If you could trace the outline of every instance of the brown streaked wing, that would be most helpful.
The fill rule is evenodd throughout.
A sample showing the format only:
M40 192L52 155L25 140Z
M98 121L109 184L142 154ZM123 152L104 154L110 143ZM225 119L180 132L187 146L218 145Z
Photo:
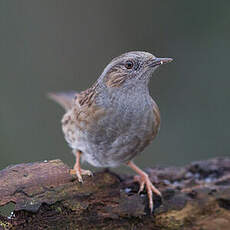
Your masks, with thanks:
M96 82L93 86L84 91L83 91L77 96L76 101L80 106L85 106L90 107L92 104L95 98L97 92L96 91L97 84Z
M76 97L75 102L74 110L73 111L75 115L76 119L76 124L81 130L84 129L89 129L91 125L96 124L97 121L106 113L104 108L100 108L99 106L95 104L95 98L97 94L96 87L97 87L97 83L95 83L92 87L84 91L83 91Z

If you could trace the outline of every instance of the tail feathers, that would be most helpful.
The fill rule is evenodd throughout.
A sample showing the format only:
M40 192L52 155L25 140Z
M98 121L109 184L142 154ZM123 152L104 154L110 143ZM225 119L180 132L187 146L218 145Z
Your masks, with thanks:
M78 93L74 91L70 91L68 92L64 92L52 93L48 93L48 97L56 102L62 106L66 111L72 108L72 107L74 103L74 98L77 94Z

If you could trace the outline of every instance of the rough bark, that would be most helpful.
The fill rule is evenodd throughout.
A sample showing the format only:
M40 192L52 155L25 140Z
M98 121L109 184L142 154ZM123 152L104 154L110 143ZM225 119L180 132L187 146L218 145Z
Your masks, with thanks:
M148 200L145 193L138 195L138 184L134 183L131 177L125 175L119 176L109 171L98 172L92 177L84 176L84 183L80 184L75 177L69 174L69 167L59 160L53 160L46 162L42 162L14 165L0 171L0 206L4 206L11 202L15 204L14 212L9 218L0 215L0 229L157 229L172 230L176 229L205 230L230 229L230 158L218 158L210 160L192 163L184 167L157 167L146 170L150 176L151 179L162 192L163 196L162 203L159 197L154 197L155 208L153 214L150 214L148 208Z

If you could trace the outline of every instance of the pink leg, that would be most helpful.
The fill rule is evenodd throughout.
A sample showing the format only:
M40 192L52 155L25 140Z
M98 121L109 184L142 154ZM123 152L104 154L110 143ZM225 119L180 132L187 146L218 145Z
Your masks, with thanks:
M161 194L160 192L151 182L148 175L131 161L126 164L135 171L138 175L134 177L135 180L139 182L140 186L139 193L144 190L144 186L146 186L146 188L149 200L149 207L152 213L153 209L153 207L152 194L153 192L159 196L161 196Z
M70 174L75 175L77 175L78 179L79 182L83 183L82 175L86 175L91 176L93 175L91 171L89 170L87 170L81 169L80 164L80 159L82 152L80 151L76 151L76 161L73 169L70 170Z

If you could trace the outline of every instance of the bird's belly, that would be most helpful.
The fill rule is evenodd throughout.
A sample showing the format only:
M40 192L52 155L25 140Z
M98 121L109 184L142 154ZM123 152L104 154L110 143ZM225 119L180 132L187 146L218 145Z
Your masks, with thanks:
M78 141L74 147L76 147L82 151L83 153L82 157L89 163L94 166L99 167L115 167L130 160L135 157L138 153L142 152L145 147L152 141L154 137L153 132L155 131L153 127L154 127L153 120L150 122L142 122L138 125L131 125L124 133L124 130L116 130L105 128L98 130L98 132L94 132L95 135L91 136L90 134L80 134L78 137Z
M76 146L79 149L83 152L82 158L92 165L96 167L116 167L131 160L132 159L139 153L150 143L151 140L148 135L148 137L132 136L127 135L125 136L121 136L116 139L115 142L109 145L103 144L95 145L94 143L90 143L87 141L83 141Z
M80 129L75 123L71 121L72 119L66 121L66 125L62 125L66 140L72 149L82 151L82 159L94 166L99 167L115 167L130 160L143 150L151 141L154 137L156 133L154 116L152 110L149 110L134 120L118 116L115 114L106 120L101 120L89 129ZM132 117L134 114L131 114ZM65 118L64 123L65 124Z

